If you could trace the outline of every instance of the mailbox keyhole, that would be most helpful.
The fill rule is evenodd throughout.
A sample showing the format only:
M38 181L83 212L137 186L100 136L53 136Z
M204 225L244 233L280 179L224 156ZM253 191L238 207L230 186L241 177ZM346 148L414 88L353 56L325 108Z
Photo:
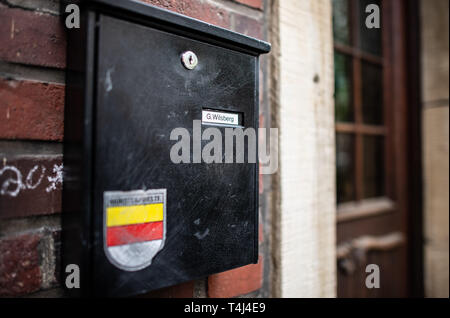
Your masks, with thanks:
M190 70L194 69L197 65L198 63L198 59L195 53L191 51L187 51L183 53L181 58L183 66L186 68Z

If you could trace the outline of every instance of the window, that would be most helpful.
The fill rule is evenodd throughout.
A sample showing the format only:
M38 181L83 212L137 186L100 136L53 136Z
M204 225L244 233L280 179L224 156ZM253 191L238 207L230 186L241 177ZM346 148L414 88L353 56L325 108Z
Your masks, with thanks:
M387 167L386 163L388 139L388 118L385 94L385 66L383 54L382 31L386 32L386 27L367 29L365 22L368 13L364 12L368 4L375 4L382 8L381 0L333 0L333 17L335 81L336 171L338 214L350 206L354 207L376 202L385 206L391 204L387 197Z
M408 264L411 259L410 226L413 210L410 190L415 190L410 184L412 141L409 135L412 131L409 120L412 116L408 92L415 84L408 79L416 72L409 72L409 61L415 53L409 52L415 45L410 33L411 22L417 12L410 5L416 6L405 0L332 0L333 8L335 68L335 83L337 198L336 232L337 252L337 297L407 297L413 271ZM364 284L367 274L365 270L367 264L376 264L383 269L380 289L367 289ZM379 5L381 29L366 28L366 19L372 12L365 13L368 4ZM381 244L369 244L359 253L347 247L367 241L368 236ZM392 244L394 236L398 243Z

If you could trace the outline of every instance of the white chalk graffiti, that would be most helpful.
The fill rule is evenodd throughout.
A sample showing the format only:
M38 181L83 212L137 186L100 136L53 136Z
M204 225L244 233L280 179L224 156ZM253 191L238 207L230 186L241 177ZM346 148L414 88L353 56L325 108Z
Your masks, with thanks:
M54 177L48 176L47 178L50 183L50 185L46 188L46 192L50 192L54 190L56 190L58 184L62 184L63 178L63 164L59 165L54 165L53 169L53 173L55 173L55 175Z
M22 172L16 167L11 165L6 165L0 169L0 177L8 171L13 174L1 184L0 191L0 195L7 195L13 197L17 197L21 190L32 190L37 188L42 182L45 176L46 168L43 166L36 165L28 171L24 182ZM46 188L46 192L50 192L59 189L58 185L62 185L63 179L63 164L54 164L53 169L53 176L46 176L50 184Z
M21 173L16 167L12 166L4 166L0 171L0 175L7 171L11 171L15 174L16 178L10 178L4 181L4 183L3 183L0 191L0 195L9 195L15 197L17 196L21 189L25 187L22 182L22 175ZM10 185L14 185L15 183L16 187L14 190L8 190L9 187L10 189Z
M25 181L26 187L29 189L35 189L41 182L43 178L46 168L42 166L41 167L41 174L36 182L33 185L33 175L36 170L38 170L38 165L35 165L29 172Z

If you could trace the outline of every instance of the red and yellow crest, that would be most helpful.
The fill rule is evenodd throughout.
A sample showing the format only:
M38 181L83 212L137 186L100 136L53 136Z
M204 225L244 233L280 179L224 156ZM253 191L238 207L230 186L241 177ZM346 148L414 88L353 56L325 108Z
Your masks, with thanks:
M142 269L150 265L154 256L164 247L166 227L165 229L166 221L165 213L166 203L166 189L157 189L159 190L115 191L104 192L104 244L105 252L110 262L122 270L134 271Z

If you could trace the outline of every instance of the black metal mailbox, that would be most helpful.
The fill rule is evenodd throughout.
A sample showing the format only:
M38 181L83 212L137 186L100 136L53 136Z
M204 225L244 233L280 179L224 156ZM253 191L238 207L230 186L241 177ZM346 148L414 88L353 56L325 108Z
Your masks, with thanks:
M68 263L80 266L81 288L69 290L80 295L124 296L137 294L191 280L258 261L258 166L256 162L232 163L218 162L206 163L195 153L209 141L200 139L196 147L194 138L212 126L225 135L226 128L258 129L258 95L259 54L270 51L270 44L173 13L133 1L94 0L81 3L81 28L68 31L68 66L65 123L63 214L63 279ZM171 136L177 128L188 132L191 139L187 160L179 163L172 161L170 154L176 142Z

